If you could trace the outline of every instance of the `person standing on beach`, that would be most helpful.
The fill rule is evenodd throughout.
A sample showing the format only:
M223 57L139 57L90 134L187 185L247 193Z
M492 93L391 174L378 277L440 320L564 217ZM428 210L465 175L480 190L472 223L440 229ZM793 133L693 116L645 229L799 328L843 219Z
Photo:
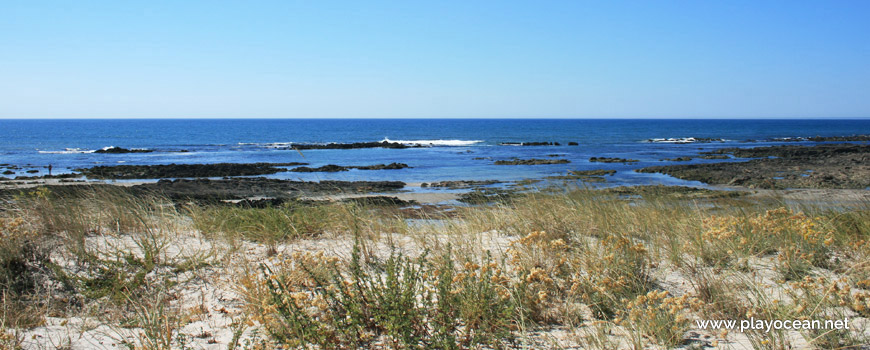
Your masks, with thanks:
M52 174L52 166L50 163L48 166L48 175L51 176Z

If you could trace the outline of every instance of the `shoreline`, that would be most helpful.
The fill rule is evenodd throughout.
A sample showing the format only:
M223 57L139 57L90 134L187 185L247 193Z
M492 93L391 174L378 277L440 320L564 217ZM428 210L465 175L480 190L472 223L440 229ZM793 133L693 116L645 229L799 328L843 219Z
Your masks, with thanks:
M257 177L224 175L265 172L270 173L283 170L279 166L299 166L307 163L272 163L168 165L126 165L81 169L84 174L100 174L101 179L73 178L66 175L0 181L0 192L11 193L17 190L42 186L56 187L62 191L91 186L111 186L125 189L135 194L157 193L179 200L246 202L298 200L313 201L336 201L369 197L392 197L399 201L432 204L456 203L460 201L482 202L509 198L513 193L550 188L569 188L597 184L591 187L603 189L622 186L607 180L618 171L601 169L597 170L571 171L567 175L511 181L484 180L411 182L389 181L299 181ZM701 186L676 186L743 192L755 197L780 197L792 201L853 202L867 200L870 195L870 145L847 143L808 146L798 145L746 148L721 148L701 153L723 162L695 164L654 166L630 170L635 173L660 173L685 180L701 181ZM372 165L373 171L399 171L406 164ZM166 177L195 174L200 177L168 180L164 178L136 179L137 174L149 177ZM341 170L349 167L331 166Z
M672 185L640 185L627 187L641 191L645 188L663 187L680 191L686 189L735 192L748 199L779 199L795 203L859 204L863 202L870 202L870 189L806 188L765 189L745 186L721 185L713 185L697 187ZM472 186L457 188L444 187L440 188L423 187L424 181L415 183L407 183L402 187L393 191L358 193L318 193L322 190L315 190L311 193L302 193L292 197L300 201L323 202L332 202L353 199L391 197L401 202L416 203L430 205L457 205L460 198L465 194L473 193L493 187ZM85 182L65 182L58 179L42 179L36 180L20 181L16 180L0 182L0 192L10 194L18 190L32 189L37 187L62 188L72 186L83 187L93 186L97 187L108 186L129 189L137 186L158 184L159 180L126 180L122 181L102 180L93 180ZM212 199L229 203L252 202L275 199L277 197L255 195L239 198L225 199L225 195L217 195ZM605 192L614 189L625 188L625 186L598 187L589 190ZM518 190L508 190L508 192L521 192Z

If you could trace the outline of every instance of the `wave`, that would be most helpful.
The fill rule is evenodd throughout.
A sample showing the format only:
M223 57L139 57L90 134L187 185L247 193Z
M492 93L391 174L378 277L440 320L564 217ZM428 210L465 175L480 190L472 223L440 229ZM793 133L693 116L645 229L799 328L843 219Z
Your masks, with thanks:
M397 143L407 145L432 146L468 146L483 142L482 140L415 140L392 140L385 138L381 142Z
M252 146L256 146L268 148L285 148L291 146L295 142L238 142L237 145Z
M435 140L392 140L385 138L379 142L397 143L412 146L468 146L483 142L482 140L443 140L439 139ZM237 144L241 146L256 146L266 148L289 148L296 144L301 144L297 142L238 142ZM332 143L303 143L307 145L327 145Z
M645 142L658 143L673 143L677 144L694 143L724 142L727 140L719 138L704 138L686 137L681 138L654 138L645 140Z
M98 150L93 150L78 148L66 148L62 151L48 151L38 150L38 153L43 154L88 154L97 152ZM109 146L103 147L99 150L103 151L104 151L116 148L115 146ZM135 151L142 151L149 150L144 148L130 148L130 150Z
M93 153L97 151L95 150L87 150L79 148L65 148L65 150L61 151L38 151L38 153L43 154L80 154Z

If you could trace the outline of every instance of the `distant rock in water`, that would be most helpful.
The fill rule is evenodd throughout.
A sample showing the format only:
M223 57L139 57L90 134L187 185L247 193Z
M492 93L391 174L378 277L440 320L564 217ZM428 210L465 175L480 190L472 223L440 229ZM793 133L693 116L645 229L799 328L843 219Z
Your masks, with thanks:
M347 171L351 169L366 170L393 170L409 168L408 164L394 162L389 164L381 164L365 166L343 166L330 164L315 168L307 167L300 167L289 170L295 172L336 172Z
M662 173L686 180L699 181L710 184L740 186L755 188L785 189L790 188L836 188L867 189L870 185L870 145L842 144L824 144L813 146L802 146L796 145L750 148L730 148L717 150L711 153L730 153L739 158L758 158L743 162L723 162L703 164L690 164L648 167L635 171L643 173Z
M735 157L740 158L748 158L771 157L811 160L817 158L826 158L844 154L863 154L868 152L868 145L845 144L822 144L824 145L811 146L783 145L778 146L747 148L725 148L706 153L707 154L731 154Z
M109 179L150 179L173 178L218 177L262 175L288 171L278 166L290 166L303 165L308 163L291 162L293 163L245 163L241 164L233 163L199 164L140 165L100 166L75 170L90 178Z
M286 149L299 150L330 149L351 149L374 148L386 148L395 149L416 148L423 147L420 145L407 145L400 143L383 141L379 142L368 142L346 143L311 144L292 144L286 147Z
M394 206L402 206L417 205L418 202L411 200L409 201L400 199L394 196L364 196L360 197L352 197L346 198L341 200L341 202L350 203L356 203L369 206L385 206L389 207Z
M568 142L568 146L578 146L579 144L580 143L574 142Z
M300 167L294 168L289 171L293 172L335 172L348 171L349 169L343 166L329 164L323 166L314 168L310 167Z
M560 146L560 143L556 142L503 142L499 144L501 145L516 146Z
M611 176L615 174L617 170L607 169L597 169L595 170L577 170L569 171L567 175L550 176L549 179L560 179L564 180L573 179L578 179L582 180L586 182L603 182L607 180L603 176Z
M662 159L662 161L671 161L675 162L690 161L694 158L690 157L678 157L676 158L670 158Z
M493 163L496 165L534 165L557 164L563 164L570 163L570 161L566 159L515 159L511 160L500 160Z
M283 199L296 198L303 196L312 196L336 194L352 194L395 191L403 188L405 183L397 181L358 181L354 182L340 181L332 181L306 182L259 178L234 178L221 180L195 179L161 180L156 183L148 183L131 187L129 190L134 192L157 193L176 200L214 201L219 200L242 199L254 197L266 197Z
M702 159L715 160L731 159L732 158L726 155L719 155L709 154L701 157Z
M613 158L603 157L592 157L588 160L591 162L612 163L631 163L638 162L638 160L634 159Z
M409 168L408 164L392 162L394 163L386 164L387 165L382 164L366 166L352 166L349 168L355 168L361 170L395 170L400 169Z
M569 171L569 173L575 176L597 176L614 175L616 172L616 170L608 169L597 169L595 170L588 170L580 171L576 170L572 171Z
M108 147L98 150L94 151L93 153L115 154L134 153L150 153L154 150L138 149L128 149L120 147Z

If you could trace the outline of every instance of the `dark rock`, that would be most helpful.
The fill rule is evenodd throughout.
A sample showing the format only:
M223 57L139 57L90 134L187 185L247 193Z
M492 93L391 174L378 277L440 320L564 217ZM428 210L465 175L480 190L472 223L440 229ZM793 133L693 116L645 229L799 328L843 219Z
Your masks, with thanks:
M255 197L265 197L283 199L297 198L303 196L327 195L347 193L357 194L362 193L395 191L403 188L406 184L396 181L359 181L355 182L341 181L327 181L313 182L291 181L261 178L235 178L226 180L193 179L161 180L156 183L143 184L131 187L131 191L136 191L161 194L173 199L189 199L197 201L210 201L240 199Z
M569 171L569 175L550 176L549 179L580 179L587 182L602 182L607 180L602 176L611 176L615 174L617 170L599 169L594 170L575 171Z
M849 188L864 189L870 186L870 145L840 144L824 144L816 146L785 146L763 147L746 149L736 148L721 149L711 153L732 153L737 157L749 157L760 158L742 162L727 162L707 164L657 166L640 169L639 172L651 173L655 172L667 174L681 179L700 181L705 183L764 188Z
M64 179L77 178L82 177L82 174L74 173L66 173L64 174L45 175L37 177L34 178L53 179Z
M393 170L409 168L408 164L394 162L389 164L381 164L365 166L342 166L330 164L315 168L305 167L300 167L292 169L289 171L298 172L335 172L348 171L349 169L368 170Z
M568 146L578 146L579 144L580 143L574 142L568 142Z
M284 205L288 200L284 198L261 198L259 199L245 199L232 203L237 206L247 208L255 208L260 209L272 207L280 207Z
M74 169L91 178L110 179L148 179L171 178L206 177L247 176L271 174L287 171L277 166L291 166L307 164L294 162L292 163L242 163L192 164L146 165L132 165L100 166L83 169Z
M814 146L806 146L788 145L752 148L725 148L716 150L706 154L731 154L735 157L742 158L777 157L781 158L802 159L809 159L819 157L830 157L839 155L856 153L863 154L870 146L866 145L846 144L825 144Z
M662 159L662 161L672 161L677 162L686 161L690 161L694 158L688 157L679 157L675 158L670 158Z
M94 151L94 153L116 154L133 153L150 153L154 150L136 149L128 149L120 147L110 147Z
M645 198L659 198L664 196L685 199L697 199L706 198L710 199L717 198L731 198L745 195L748 192L742 191L736 191L714 190L682 186L649 185L644 186L623 186L604 189L600 190L604 193L610 193L622 196L639 196Z
M406 184L396 181L359 181L355 182L335 181L307 182L260 178L233 178L225 180L193 179L163 180L153 183L147 183L128 187L105 184L69 185L47 185L52 194L61 197L85 197L93 194L95 190L118 191L137 196L154 195L163 196L179 203L192 201L197 203L224 204L223 201L234 200L243 200L256 197L269 198L261 201L248 200L252 206L264 205L268 202L272 205L278 205L292 199L297 202L299 197L345 194L381 193L401 190ZM18 194L21 189L0 189L0 197Z
M366 166L352 166L349 168L355 168L361 170L395 170L400 169L409 168L408 164L392 162L394 163L386 164L387 165L382 164Z
M577 176L611 176L615 174L617 170L605 169L595 169L597 170L573 171L569 171L570 174Z
M354 197L342 199L341 202L350 203L357 203L368 206L406 206L415 205L418 203L415 201L409 201L403 200L393 196L364 196L360 197Z
M496 165L534 165L557 164L563 164L570 163L570 161L566 159L515 159L511 160L500 160L493 163Z
M710 155L705 155L699 158L710 160L717 160L730 159L732 158L726 155L718 155L708 154Z
M615 158L601 157L592 157L588 160L591 162L613 163L629 163L638 162L638 160L632 159Z
M461 202L472 204L484 204L498 202L509 202L519 195L516 190L483 188L474 190L473 191L461 194L457 200Z
M26 173L30 173L31 174L40 172L38 171L40 170L33 169L31 170L27 170Z
M2 173L4 175L11 175L15 174L15 172L10 170L7 170Z
M307 167L300 167L294 168L289 171L293 172L335 172L348 171L349 169L343 166L329 164L319 167L315 168Z

